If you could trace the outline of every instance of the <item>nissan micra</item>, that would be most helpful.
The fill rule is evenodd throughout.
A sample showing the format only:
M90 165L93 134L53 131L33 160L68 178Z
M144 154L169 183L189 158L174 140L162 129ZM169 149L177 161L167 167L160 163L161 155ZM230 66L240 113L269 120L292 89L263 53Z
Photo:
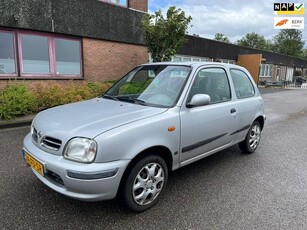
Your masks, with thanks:
M76 199L87 201L94 201L111 199L120 196L127 207L136 212L141 212L153 206L158 200L167 185L169 172L191 163L236 144L240 147L243 153L253 153L258 147L265 121L264 104L256 85L248 71L240 66L220 63L201 62L193 63L188 62L176 63L167 62L146 64L137 67L123 77L101 96L90 100L60 106L40 112L33 120L31 131L24 139L23 157L34 173L42 182L57 192Z

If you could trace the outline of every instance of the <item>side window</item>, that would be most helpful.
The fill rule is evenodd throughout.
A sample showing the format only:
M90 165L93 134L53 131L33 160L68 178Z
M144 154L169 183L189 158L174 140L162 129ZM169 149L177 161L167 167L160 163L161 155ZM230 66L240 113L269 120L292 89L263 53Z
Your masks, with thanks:
M255 90L251 81L247 75L247 74L240 70L236 69L232 69L230 70L231 76L233 81L236 94L237 98L241 98L250 97L255 95Z
M231 96L228 78L226 73L224 69L220 68L205 68L200 70L197 74L192 86L189 97L189 101L195 94L205 94L209 95L211 99L211 103L217 103L231 100Z

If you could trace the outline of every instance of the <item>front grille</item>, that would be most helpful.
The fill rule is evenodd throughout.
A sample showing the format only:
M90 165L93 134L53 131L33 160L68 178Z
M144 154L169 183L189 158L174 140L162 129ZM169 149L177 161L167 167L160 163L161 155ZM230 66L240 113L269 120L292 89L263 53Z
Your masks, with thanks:
M43 136L43 134L41 131L37 131L37 129L33 126L32 125L31 130L32 140L39 145L50 150L57 151L61 148L62 142L62 141L53 137L47 136Z
M33 126L32 128L32 138L34 141L34 142L38 143L38 135L37 131Z
M47 136L43 138L41 142L41 145L46 148L51 150L55 150L56 151L60 149L62 142L62 141L52 137Z

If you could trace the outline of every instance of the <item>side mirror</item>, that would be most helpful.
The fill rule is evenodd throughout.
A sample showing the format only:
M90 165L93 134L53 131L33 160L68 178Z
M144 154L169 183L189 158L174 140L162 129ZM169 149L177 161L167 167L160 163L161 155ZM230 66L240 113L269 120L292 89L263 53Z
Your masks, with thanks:
M202 106L210 104L211 100L210 96L206 94L196 94L196 96L195 94L187 105L187 107L191 108L192 107Z

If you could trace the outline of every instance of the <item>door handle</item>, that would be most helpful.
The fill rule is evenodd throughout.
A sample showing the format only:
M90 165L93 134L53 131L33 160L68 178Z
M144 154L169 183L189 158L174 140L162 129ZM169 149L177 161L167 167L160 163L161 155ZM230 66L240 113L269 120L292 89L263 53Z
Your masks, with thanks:
M235 107L234 109L233 107L230 111L231 114L235 113L236 111Z

